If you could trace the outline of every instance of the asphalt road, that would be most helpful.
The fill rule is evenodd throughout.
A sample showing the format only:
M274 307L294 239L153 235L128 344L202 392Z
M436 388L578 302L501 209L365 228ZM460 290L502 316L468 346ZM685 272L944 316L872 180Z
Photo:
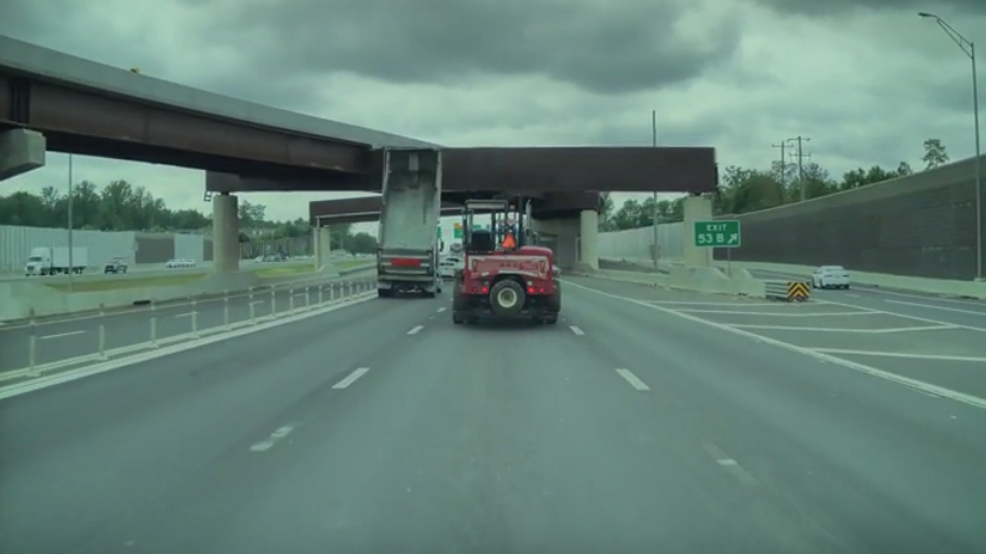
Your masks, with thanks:
M33 333L36 337L36 364L44 364L99 353L100 325L104 327L105 347L108 351L151 341L151 319L155 320L157 340L165 340L199 330L226 325L227 302L221 297L196 302L194 306L187 300L168 302L151 311L148 307L141 307L99 315L40 320L35 327L23 323L0 327L0 372L21 369L29 366L30 354L30 338ZM232 294L228 302L228 317L231 324L248 321L251 317L251 304L253 317L258 318L271 315L272 311L283 312L290 309L293 295L295 308L319 302L318 287L301 285L293 288L283 285L276 288L259 291L251 298L248 293ZM354 276L351 280L343 279L338 282L323 284L322 301L348 292L348 283L358 278Z
M0 401L0 552L144 553L463 553L597 552L866 553L986 552L982 515L986 512L986 411L714 327L672 308L710 300L705 296L662 293L626 284L569 278L562 321L556 326L452 326L447 299L379 299L281 327Z

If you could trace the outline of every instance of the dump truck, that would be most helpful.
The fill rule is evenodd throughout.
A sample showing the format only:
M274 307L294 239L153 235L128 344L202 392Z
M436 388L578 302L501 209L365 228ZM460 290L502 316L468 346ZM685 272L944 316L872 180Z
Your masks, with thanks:
M393 297L399 293L408 292L433 297L442 291L442 280L438 270L440 252L443 246L437 232L440 218L441 188L441 151L432 149L386 148L383 153L385 157L377 254L378 292L379 297Z

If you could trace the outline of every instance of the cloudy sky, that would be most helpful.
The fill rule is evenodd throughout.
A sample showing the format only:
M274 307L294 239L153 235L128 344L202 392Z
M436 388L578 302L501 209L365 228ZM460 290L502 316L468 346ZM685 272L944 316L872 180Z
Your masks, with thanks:
M257 102L448 145L650 145L652 109L657 110L662 145L716 146L721 163L765 167L779 154L772 144L797 135L809 136L812 158L837 175L854 167L908 161L918 167L923 139L940 137L954 160L973 155L970 61L933 21L917 17L917 11L936 12L974 42L986 45L986 0L143 0L1 0L0 33L123 68L139 66L145 74ZM102 183L121 178L146 187L173 207L202 209L203 173L184 169L76 157L74 177ZM4 183L0 192L66 184L68 177L66 156L54 154L46 168ZM281 219L307 215L307 201L331 195L255 195L246 198L267 205L269 215Z

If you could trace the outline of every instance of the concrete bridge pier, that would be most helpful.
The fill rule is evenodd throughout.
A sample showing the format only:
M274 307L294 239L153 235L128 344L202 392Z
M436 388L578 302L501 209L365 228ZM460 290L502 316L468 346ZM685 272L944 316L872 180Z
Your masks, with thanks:
M25 129L11 129L0 134L0 181L8 179L44 166L46 161L46 139L44 135L36 131Z
M214 272L218 274L239 272L240 255L238 215L238 198L224 191L212 197L213 209L213 244Z
M683 258L686 267L711 267L713 259L713 248L697 248L695 237L695 221L709 221L713 220L712 199L706 196L697 195L685 197L683 208L683 227L684 231Z
M321 271L331 270L335 269L331 265L331 231L329 227L320 220L318 226L315 230L315 236L316 270Z

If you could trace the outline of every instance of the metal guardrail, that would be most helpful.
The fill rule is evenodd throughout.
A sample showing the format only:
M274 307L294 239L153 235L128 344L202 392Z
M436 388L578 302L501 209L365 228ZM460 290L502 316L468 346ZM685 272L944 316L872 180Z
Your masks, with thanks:
M212 294L115 310L102 308L96 313L73 318L45 319L34 318L20 325L0 328L3 333L24 333L26 340L25 366L16 369L0 367L0 381L29 377L37 377L50 372L131 355L168 345L268 322L303 313L327 308L377 296L376 277L372 276L340 280L318 280L254 287L245 291L228 291L224 294ZM55 339L63 340L86 334L86 341L75 341L75 348L56 349L57 343L41 347L42 343ZM17 350L5 340L5 349ZM65 332L66 326L75 330ZM56 326L61 329L44 330Z
M802 302L810 299L810 286L808 282L800 281L765 280L765 294L766 298L788 302Z

